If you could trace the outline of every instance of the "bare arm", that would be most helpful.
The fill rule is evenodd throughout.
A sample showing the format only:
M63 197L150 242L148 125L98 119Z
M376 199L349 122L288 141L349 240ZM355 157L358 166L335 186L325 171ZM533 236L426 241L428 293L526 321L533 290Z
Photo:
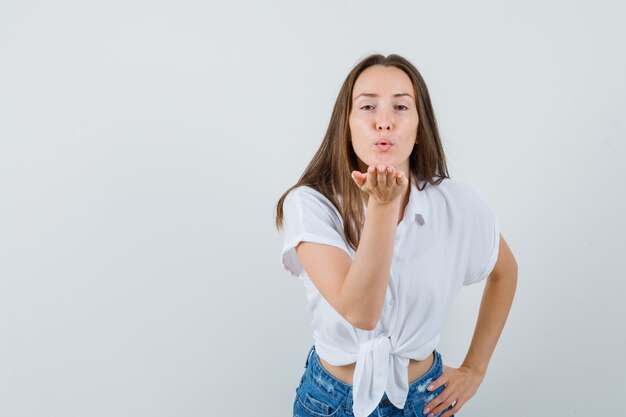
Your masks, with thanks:
M433 382L427 389L433 391L444 385L444 389L427 404L422 412L425 415L439 415L443 417L450 417L456 414L477 391L485 376L487 367L506 320L512 304L517 282L517 264L504 238L500 235L498 259L487 281L480 307L477 323L470 347L463 364L458 368L452 368L444 365L442 375Z
M517 284L517 264L504 238L500 234L499 252L497 262L486 283L483 294L476 326L470 346L463 365L475 369L484 377L489 362L507 319L513 300Z
M363 185L362 190L369 193L368 207L358 248L353 260L342 250L332 246L311 242L302 242L295 248L303 268L320 292L339 314L356 327L370 331L376 326L383 308L391 263L398 216L402 202L401 196L408 186L408 180L403 173L397 173L392 167L391 172L375 173L369 172L366 181Z

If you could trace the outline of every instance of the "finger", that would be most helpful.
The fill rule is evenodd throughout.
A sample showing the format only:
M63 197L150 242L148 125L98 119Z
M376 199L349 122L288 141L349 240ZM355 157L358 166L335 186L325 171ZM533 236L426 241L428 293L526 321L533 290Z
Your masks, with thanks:
M439 417L450 417L456 413L461 409L463 405L460 400L455 402L453 402L454 406L448 410L443 414Z
M396 184L399 186L403 185L404 178L404 174L403 171L396 171L394 176Z
M375 166L372 166L371 180L371 184L372 188L377 188L378 186L378 166L374 165Z
M423 414L426 416L431 417L436 414L435 409L445 400L445 396L441 395L445 392L445 388L439 393L426 404L423 409ZM432 384L428 388L427 387L428 391L433 391L437 388L431 390L430 387L435 386ZM440 411L443 409L439 408L438 410Z
M378 166L377 175L377 184L380 186L384 186L386 183L386 168L383 164Z
M423 411L423 415L435 415L435 409L445 400L449 393L447 393L445 387L441 392L437 393L434 398L433 398L424 406ZM430 385L427 388L428 391L435 391L439 387L443 385L442 379L443 375L442 375Z
M389 187L393 186L395 182L395 178L394 173L395 175L395 170L393 166L388 166L386 172L386 185Z
M427 388L428 391L433 391L439 388L439 387L448 383L448 379L446 374L442 373L439 378L437 378L434 382L430 384Z
M367 183L368 189L372 189L376 187L377 181L377 172L376 174L377 169L376 166L371 166L369 167L368 168Z
M433 415L437 415L448 409L451 405L456 397L454 392L449 389L444 389L429 403L425 406L424 410L424 414Z
M361 188L367 178L365 174L361 173L360 172L355 170L356 171L352 171L352 175L351 173L352 178L357 185Z

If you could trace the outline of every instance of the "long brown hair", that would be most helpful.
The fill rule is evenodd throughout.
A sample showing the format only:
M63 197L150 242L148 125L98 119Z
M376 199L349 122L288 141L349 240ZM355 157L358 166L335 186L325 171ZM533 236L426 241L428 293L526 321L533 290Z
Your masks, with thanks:
M387 55L373 54L360 61L348 74L338 94L327 130L320 146L298 181L281 196L276 207L276 226L279 231L283 226L283 202L290 191L299 186L306 185L316 190L328 198L338 210L343 220L345 238L354 251L358 246L364 221L363 199L362 192L351 178L351 172L359 169L356 155L350 142L351 136L349 125L349 116L351 111L353 87L359 75L366 69L374 65L391 66L401 69L410 77L414 89L419 120L416 142L409 157L410 173L410 181L416 184L421 192L428 182L434 185L449 177L447 170L445 157L427 87L419 71L407 59L395 54ZM425 180L424 186L420 189L418 183Z

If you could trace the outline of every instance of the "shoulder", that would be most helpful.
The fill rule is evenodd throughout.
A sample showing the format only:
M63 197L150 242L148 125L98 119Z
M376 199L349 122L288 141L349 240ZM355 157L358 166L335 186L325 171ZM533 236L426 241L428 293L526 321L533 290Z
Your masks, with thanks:
M329 213L338 214L339 212L332 202L323 194L312 187L306 185L302 185L292 189L287 195L284 201L284 204L289 207L297 207L301 210L315 211Z
M310 198L326 198L325 196L311 186L301 185L296 187L289 191L287 198L293 198L303 196L310 196Z
M429 185L426 190L430 188L430 192L429 196L431 201L441 209L445 207L455 213L455 216L462 216L462 217L474 215L478 212L484 211L489 209L487 202L481 196L468 182L449 178L444 178L438 185L434 186Z
M428 184L425 189L431 194L440 194L445 200L452 201L461 201L471 199L475 197L475 193L470 185L464 181L448 178L443 178L443 180L437 185Z
M439 184L435 186L429 184L427 188L437 188L442 190L458 192L470 187L466 182L457 179L449 178L443 178Z

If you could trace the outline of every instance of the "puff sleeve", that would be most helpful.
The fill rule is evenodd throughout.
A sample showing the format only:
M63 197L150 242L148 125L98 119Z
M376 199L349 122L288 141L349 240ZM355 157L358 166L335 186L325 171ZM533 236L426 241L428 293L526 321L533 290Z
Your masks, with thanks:
M283 203L283 243L281 253L281 264L283 269L299 279L303 279L306 274L300 262L295 249L299 242L306 241L335 246L347 252L352 257L351 252L343 236L343 226L339 213L330 200L316 190L306 186L300 186L290 191Z
M499 218L490 208L480 196L468 187L468 203L469 211L468 215L469 227L469 246L467 264L463 285L465 286L477 283L488 277L495 265L498 256L499 248L500 223Z

